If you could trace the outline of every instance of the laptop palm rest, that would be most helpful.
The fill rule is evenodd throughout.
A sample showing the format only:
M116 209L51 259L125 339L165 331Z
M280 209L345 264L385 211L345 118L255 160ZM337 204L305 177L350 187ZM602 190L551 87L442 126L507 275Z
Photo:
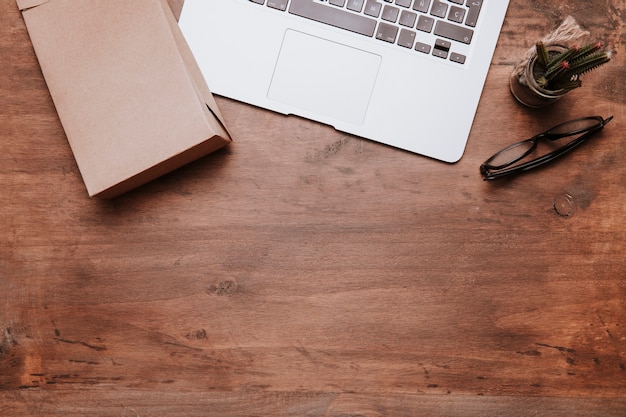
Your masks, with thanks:
M268 93L268 98L305 111L301 116L306 116L310 112L340 121L359 125L363 123L381 62L381 56L351 47L293 30L287 30L285 34ZM298 114L296 110L289 113Z

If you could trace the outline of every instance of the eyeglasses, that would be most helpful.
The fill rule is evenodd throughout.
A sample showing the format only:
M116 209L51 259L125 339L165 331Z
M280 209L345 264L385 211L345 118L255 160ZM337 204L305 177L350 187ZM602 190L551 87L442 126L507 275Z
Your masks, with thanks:
M485 180L491 180L529 170L548 163L568 152L599 131L612 120L613 116L604 119L599 116L592 116L569 121L558 125L529 139L518 142L501 150L489 158L480 166L480 170ZM562 144L550 152L539 156L526 162L518 163L536 151L539 140L548 140L550 145L560 139L577 135L581 135L568 142Z

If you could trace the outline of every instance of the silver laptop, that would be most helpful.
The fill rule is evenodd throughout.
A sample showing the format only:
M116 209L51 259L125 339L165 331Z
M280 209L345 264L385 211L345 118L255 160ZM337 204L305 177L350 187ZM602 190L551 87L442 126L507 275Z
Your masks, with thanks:
M509 0L185 0L179 23L212 92L273 111L300 116L333 126L337 130L447 162L455 162L462 157L508 4Z

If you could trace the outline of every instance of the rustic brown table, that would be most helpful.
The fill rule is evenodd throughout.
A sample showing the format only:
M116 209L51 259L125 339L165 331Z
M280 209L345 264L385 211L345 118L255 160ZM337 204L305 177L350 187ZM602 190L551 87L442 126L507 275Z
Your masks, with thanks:
M0 414L4 416L407 416L492 417L533 416L601 417L626 415L626 140L624 1L512 0L466 152L460 163L449 165L344 134L314 122L275 114L223 98L217 98L235 140L233 145L110 202L88 199L34 54L22 19L13 1L0 2ZM509 73L523 52L570 13L595 36L618 49L617 59L585 77L583 87L546 110L529 110L515 103L508 90ZM570 118L595 114L616 117L604 132L555 164L513 179L491 183L481 180L477 166L495 150ZM178 15L183 0L170 1Z

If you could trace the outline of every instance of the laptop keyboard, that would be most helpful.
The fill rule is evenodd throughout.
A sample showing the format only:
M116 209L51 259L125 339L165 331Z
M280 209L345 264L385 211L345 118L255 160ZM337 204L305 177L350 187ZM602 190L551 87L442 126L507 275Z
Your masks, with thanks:
M254 3L346 30L405 48L428 54L463 65L467 59L466 55L454 52L454 44L469 45L472 41L482 5L484 0L248 0ZM422 33L434 35L434 40L421 38Z

